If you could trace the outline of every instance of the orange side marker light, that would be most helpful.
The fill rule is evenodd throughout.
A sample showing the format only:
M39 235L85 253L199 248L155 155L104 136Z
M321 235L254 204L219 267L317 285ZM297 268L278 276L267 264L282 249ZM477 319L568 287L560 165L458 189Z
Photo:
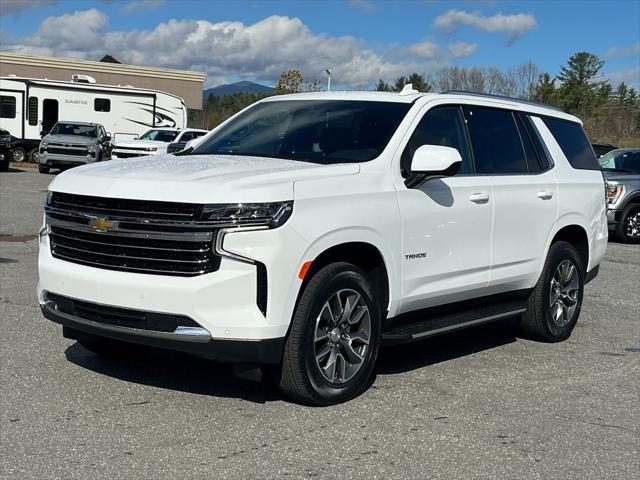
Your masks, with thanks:
M308 261L304 263L301 268L298 275L299 279L304 280L305 277L312 263L312 261Z

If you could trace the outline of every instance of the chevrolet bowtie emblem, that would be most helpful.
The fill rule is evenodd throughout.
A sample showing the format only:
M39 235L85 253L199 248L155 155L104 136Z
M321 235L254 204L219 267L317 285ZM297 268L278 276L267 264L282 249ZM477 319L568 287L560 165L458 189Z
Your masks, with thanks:
M114 222L110 221L107 217L96 217L89 221L88 225L92 227L98 231L103 231L116 230L119 222Z

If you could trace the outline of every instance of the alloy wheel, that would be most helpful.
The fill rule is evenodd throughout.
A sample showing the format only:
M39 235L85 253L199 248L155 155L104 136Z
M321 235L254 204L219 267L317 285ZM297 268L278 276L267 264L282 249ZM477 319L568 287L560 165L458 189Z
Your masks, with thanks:
M11 160L16 163L20 163L24 161L26 155L24 151L20 149L15 149L11 154Z
M369 308L360 294L353 289L342 289L332 295L324 304L316 320L314 344L314 352L316 364L323 377L328 381L335 384L344 384L354 377L364 364L369 354L369 343L371 335L371 320Z
M579 286L579 278L576 265L570 260L565 260L559 264L551 278L550 285L550 307L552 319L556 326L561 328L564 327L572 321L578 304Z
M635 241L640 239L640 209L630 212L625 221L624 229L626 236L630 239Z

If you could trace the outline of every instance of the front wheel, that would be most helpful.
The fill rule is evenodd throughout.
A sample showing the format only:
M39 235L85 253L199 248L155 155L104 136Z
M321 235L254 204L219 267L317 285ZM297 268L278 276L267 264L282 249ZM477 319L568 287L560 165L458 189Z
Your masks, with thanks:
M367 387L372 375L380 343L381 310L369 279L361 269L349 263L337 262L324 267L316 273L305 287L294 314L290 332L285 345L279 381L279 387L284 394L296 401L310 405L328 405L343 402L359 394Z
M27 156L26 150L22 147L17 147L12 150L11 155L11 161L17 163L21 163L25 161Z
M540 340L550 342L559 342L568 338L576 324L580 313L583 296L585 269L579 254L575 247L567 242L561 241L555 243L550 247L540 279L529 297L528 309L523 315L521 321L521 329L528 335Z
M621 219L616 228L616 233L619 238L626 243L640 243L640 204L631 204L626 207L621 215Z

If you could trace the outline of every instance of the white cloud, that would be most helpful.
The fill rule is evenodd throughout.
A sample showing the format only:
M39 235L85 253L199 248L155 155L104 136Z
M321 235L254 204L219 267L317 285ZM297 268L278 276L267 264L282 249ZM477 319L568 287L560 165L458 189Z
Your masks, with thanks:
M124 4L121 9L123 13L127 14L131 14L144 11L148 11L153 10L161 6L165 3L164 0L133 0Z
M0 16L8 14L17 13L30 9L39 8L50 5L53 5L57 3L57 0L2 0L0 4Z
M208 74L207 86L223 83L237 77L251 78L274 84L281 72L293 68L303 71L307 79L323 79L325 68L332 68L335 85L350 88L370 88L378 78L389 79L414 72L429 73L448 65L453 59L474 53L476 46L460 43L441 48L428 39L409 46L392 45L380 52L371 48L353 36L334 36L314 33L298 18L274 15L252 24L227 21L215 23L204 20L170 20L150 30L113 31L109 29L109 19L102 11L93 9L46 18L35 33L26 37L3 39L3 50L17 52L95 60L110 52L125 63L204 71Z
M640 65L636 65L636 66L613 72L603 74L604 79L608 80L614 88L623 82L628 86L640 91Z
M605 59L636 56L640 55L640 41L630 46L615 46L608 49L604 56Z
M473 54L478 49L479 45L476 43L471 44L464 42L457 42L447 47L453 58L460 58L469 56Z
M510 43L517 40L530 30L536 27L537 23L533 14L525 13L506 15L499 13L492 16L483 16L477 12L471 13L460 10L449 10L449 11L435 18L433 25L438 28L451 32L460 26L471 26L484 31L494 33L503 33L507 35Z

